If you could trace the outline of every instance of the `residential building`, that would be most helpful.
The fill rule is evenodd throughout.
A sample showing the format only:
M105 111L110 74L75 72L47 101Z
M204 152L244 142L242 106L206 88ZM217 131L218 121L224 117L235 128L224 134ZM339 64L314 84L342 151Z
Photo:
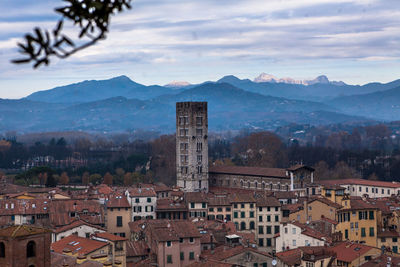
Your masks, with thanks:
M367 262L381 255L381 250L378 248L361 244L350 242L341 242L334 245L328 249L336 254L336 261L332 264L336 264L334 266L358 267Z
M344 240L352 241L376 247L378 245L377 240L377 234L378 226L380 226L380 222L381 214L377 206L365 199L349 197L351 198L344 198L342 202L343 207L337 211L338 224L336 227L336 231L341 232Z
M325 234L313 229L307 225L294 221L293 222L283 223L280 226L280 233L276 235L276 251L279 252L305 246L322 246L331 242L331 238Z
M105 229L95 225L90 224L82 220L77 220L67 225L58 228L53 231L52 236L52 242L55 242L60 240L65 237L73 234L77 236L88 238L92 235L98 232L105 232Z
M281 203L274 197L262 197L257 199L256 206L256 220L257 224L256 231L256 238L258 242L258 248L264 248L271 253L275 248L275 243L274 236L280 232L281 214Z
M156 218L159 219L167 219L182 220L186 220L188 217L188 209L185 201L181 200L165 199L159 199L158 201L157 199L156 212Z
M194 218L198 217L207 218L208 208L208 197L207 193L201 192L186 192L184 196L185 199L187 204L189 215L190 218Z
M289 218L290 222L291 221L295 220L301 223L305 223L310 222L314 220L317 220L324 217L332 220L336 220L336 213L337 209L341 208L341 205L334 202L322 196L304 200L302 208L294 212L290 213Z
M130 222L131 218L131 206L128 201L125 195L119 194L114 195L110 195L105 204L107 209L106 216L106 226L107 232L124 237L129 236L130 232L128 223Z
M232 220L236 227L240 231L245 231L256 232L256 200L251 193L244 194L246 193L241 193L239 194L235 194L231 196L232 210Z
M95 240L109 243L112 246L109 248L111 253L113 256L112 258L114 262L119 262L122 266L126 266L126 251L127 251L126 247L126 243L127 239L122 237L111 234L106 232L101 232L103 233L95 233L92 237L93 240Z
M131 221L141 220L142 219L152 219L156 218L156 209L157 195L153 187L140 187L138 188L129 188L125 193L130 205L131 205L132 215Z
M215 220L215 219L223 221L223 220L230 221L232 220L232 207L229 196L226 194L220 194L208 198L208 214L207 218L210 220Z

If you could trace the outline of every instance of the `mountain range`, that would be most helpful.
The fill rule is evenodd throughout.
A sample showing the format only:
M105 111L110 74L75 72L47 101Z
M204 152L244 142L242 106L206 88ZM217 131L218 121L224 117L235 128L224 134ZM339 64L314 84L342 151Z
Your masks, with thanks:
M240 79L234 76L226 76L216 81L209 81L199 84L190 84L186 82L174 82L164 86L154 85L148 86L137 83L125 76L121 76L106 80L86 81L36 92L22 99L0 99L0 132L14 130L22 132L66 131L110 132L131 131L137 129L153 130L165 133L175 132L175 102L180 101L208 101L210 131L233 130L247 128L272 130L277 127L293 123L318 125L339 123L364 124L375 123L379 121L400 120L400 80L384 84L380 83L372 83L361 86L329 81L326 76L320 76L315 79L300 82L290 78L284 79L274 78L270 75L262 74L254 80Z

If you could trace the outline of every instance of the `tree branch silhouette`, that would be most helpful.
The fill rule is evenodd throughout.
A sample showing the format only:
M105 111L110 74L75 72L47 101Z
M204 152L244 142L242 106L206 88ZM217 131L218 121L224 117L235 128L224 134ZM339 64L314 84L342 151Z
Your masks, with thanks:
M12 60L12 63L18 64L29 63L33 62L33 68L37 68L43 64L48 65L52 56L62 59L66 58L77 52L95 44L100 40L105 39L108 32L111 18L112 15L122 12L127 9L131 9L131 0L62 0L68 3L65 7L57 8L54 11L62 15L55 28L51 31L37 27L32 32L25 35L23 43L18 43L19 51L25 58ZM71 21L75 27L79 27L79 33L78 40L86 40L82 44L78 44L65 34L63 32L64 21Z

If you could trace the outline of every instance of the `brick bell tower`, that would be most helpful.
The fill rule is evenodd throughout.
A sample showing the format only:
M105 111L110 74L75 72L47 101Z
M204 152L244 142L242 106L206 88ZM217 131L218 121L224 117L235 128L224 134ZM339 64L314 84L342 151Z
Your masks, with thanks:
M208 125L207 102L176 102L176 146L177 186L181 187L185 192L208 191Z

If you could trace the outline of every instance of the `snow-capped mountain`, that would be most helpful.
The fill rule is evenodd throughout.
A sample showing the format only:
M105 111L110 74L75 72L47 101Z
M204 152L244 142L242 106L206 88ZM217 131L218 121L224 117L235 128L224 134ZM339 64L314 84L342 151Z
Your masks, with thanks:
M164 87L176 88L180 88L185 87L191 85L189 82L183 81L173 81L169 83L163 86L166 86Z
M310 80L296 80L290 77L278 78L276 76L269 74L265 73L261 73L258 77L256 77L253 81L257 83L266 82L277 83L296 84L309 85L318 84L316 83L325 84L332 84L340 86L345 85L345 83L341 81L329 81L328 77L324 75L319 76L314 79Z

